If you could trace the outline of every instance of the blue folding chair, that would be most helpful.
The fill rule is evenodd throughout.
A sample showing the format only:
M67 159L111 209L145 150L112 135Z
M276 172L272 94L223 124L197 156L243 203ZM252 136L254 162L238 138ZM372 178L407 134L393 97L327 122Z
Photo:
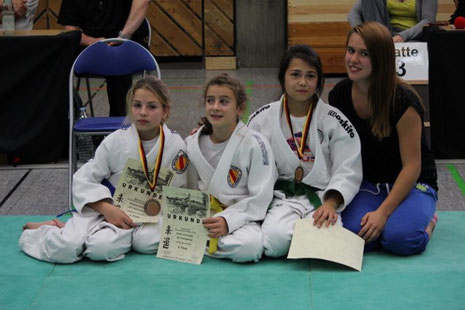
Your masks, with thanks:
M73 99L74 79L75 75L83 75L99 77L112 76L117 76L141 73L144 75L156 72L157 77L161 78L160 70L157 62L151 53L141 45L133 41L119 38L108 39L97 42L89 46L80 53L76 59L70 71L69 80L69 175L68 179L69 185L69 208L73 209L72 198L72 181L73 175L77 168L76 144L77 136L81 135L96 136L105 136L123 127L125 117L92 117L76 120L74 115L75 107L75 103ZM109 45L109 43L115 43L118 45Z
M86 76L84 77L83 77L86 84L87 92L87 96L88 100L84 106L88 105L90 110L90 114L93 118L94 115L93 102L91 89L90 85L89 78L90 77ZM142 24L147 28L147 35L146 39L147 41L145 42L150 49L151 42L152 30L151 24L146 16ZM81 77L78 77L77 82L76 88L79 89L81 81Z

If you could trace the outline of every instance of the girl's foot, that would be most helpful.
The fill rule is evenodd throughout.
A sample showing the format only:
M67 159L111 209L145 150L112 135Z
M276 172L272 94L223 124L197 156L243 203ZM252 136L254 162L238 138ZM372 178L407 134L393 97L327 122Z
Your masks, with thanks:
M435 213L433 217L429 223L425 230L429 237L430 239L431 237L433 232L437 224L438 219L438 215Z
M26 223L23 227L23 230L30 229L36 229L44 225L55 226L59 228L63 228L65 225L66 224L62 222L57 219L53 219L51 220L50 220L42 222L30 222Z

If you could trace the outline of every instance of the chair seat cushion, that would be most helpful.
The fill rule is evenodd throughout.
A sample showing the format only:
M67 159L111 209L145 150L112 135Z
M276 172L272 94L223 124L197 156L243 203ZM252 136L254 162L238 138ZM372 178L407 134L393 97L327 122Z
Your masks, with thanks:
M129 124L123 127L125 117L92 117L88 118L84 118L77 121L74 126L74 132L110 132L115 131L122 128L129 127Z

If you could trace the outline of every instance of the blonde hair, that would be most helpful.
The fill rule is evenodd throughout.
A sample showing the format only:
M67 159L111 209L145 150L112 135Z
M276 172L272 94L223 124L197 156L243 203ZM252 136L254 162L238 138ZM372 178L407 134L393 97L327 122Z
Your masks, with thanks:
M167 113L166 118L163 122L167 120L169 116L169 112L171 107L171 102L166 84L159 79L152 75L148 75L138 80L131 88L127 93L126 102L126 122L132 122L131 115L131 110L132 104L134 97L135 92L139 89L144 89L149 91L159 99L164 109Z

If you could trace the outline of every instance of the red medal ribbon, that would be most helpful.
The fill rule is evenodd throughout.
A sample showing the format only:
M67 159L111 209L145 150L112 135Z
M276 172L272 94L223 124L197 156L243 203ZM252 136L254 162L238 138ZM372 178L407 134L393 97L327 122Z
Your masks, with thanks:
M313 103L310 104L307 114L302 135L301 142L300 146L295 138L294 134L290 117L290 114L287 102L287 97L288 96L284 95L283 102L283 106L286 118L289 128L290 129L292 138L294 142L297 147L297 154L299 159L302 160L304 155L304 147L305 147L309 129L313 112L314 111L313 107Z
M150 188L152 192L154 191L156 186L157 180L160 170L163 154L165 139L163 127L160 123L159 134L160 139L159 144L159 149L157 157L155 164L152 181L150 180L148 168L147 161L145 153L141 139L139 137L139 150L140 158L143 170L147 180Z

